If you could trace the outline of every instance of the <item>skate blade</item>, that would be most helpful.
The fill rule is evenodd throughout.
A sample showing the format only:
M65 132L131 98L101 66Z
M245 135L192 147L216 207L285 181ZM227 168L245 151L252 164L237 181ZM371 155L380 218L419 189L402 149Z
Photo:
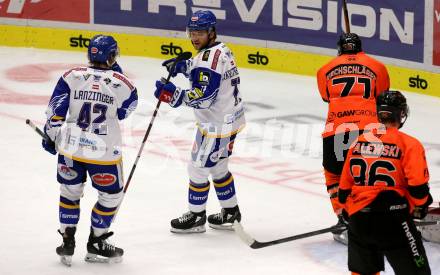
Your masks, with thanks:
M60 256L60 259L61 263L69 267L71 267L72 261L72 256Z
M106 257L98 256L97 254L87 253L86 257L85 255L85 260L86 262L95 263L118 263L122 262L122 258L121 256L108 258Z
M210 227L217 230L221 230L234 231L233 224L231 223L224 223L226 224L219 225L213 224L209 224L209 228Z
M183 234L200 233L202 233L206 232L206 229L204 225L203 225L201 226L200 226L188 229L181 229L171 228L170 230L172 233Z
M335 241L340 243L344 245L348 245L348 243L347 234L342 233L340 234L333 234L333 238Z

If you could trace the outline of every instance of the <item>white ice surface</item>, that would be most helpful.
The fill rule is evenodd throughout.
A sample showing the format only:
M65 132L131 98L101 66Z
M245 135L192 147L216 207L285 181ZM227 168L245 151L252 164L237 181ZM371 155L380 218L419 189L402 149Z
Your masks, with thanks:
M26 118L33 119L41 128L48 99L59 76L73 64L85 64L85 54L69 52L0 47L0 168L0 274L109 274L311 274L348 274L346 263L346 247L333 241L331 233L252 251L232 233L207 229L207 233L192 235L176 235L169 232L169 221L187 211L187 187L186 162L190 154L194 128L192 111L187 108L173 109L163 104L140 160L129 189L112 229L115 233L113 242L126 250L123 263L110 265L84 263L90 223L90 211L96 200L96 192L89 184L81 202L82 216L78 226L77 245L71 269L61 265L54 249L62 241L57 232L59 185L56 181L56 158L41 149L41 140L24 122ZM241 69L241 89L248 108L246 115L249 123L236 142L230 168L235 178L237 192L245 229L258 240L265 241L332 226L336 221L326 194L321 168L321 146L320 135L326 113L326 104L321 101L314 78L269 72ZM158 59L121 56L120 64L137 85L141 101L137 111L124 124L124 170L127 178L156 103L153 94L155 80L166 74ZM440 114L440 99L406 92L411 110L411 114L403 130L419 138L425 144L431 175L431 189L436 201L440 199L440 129L438 121ZM440 274L440 244L425 243L433 274ZM220 210L215 194L212 189L207 209L209 214ZM185 87L185 79L177 78L176 83ZM394 274L388 264L386 274Z

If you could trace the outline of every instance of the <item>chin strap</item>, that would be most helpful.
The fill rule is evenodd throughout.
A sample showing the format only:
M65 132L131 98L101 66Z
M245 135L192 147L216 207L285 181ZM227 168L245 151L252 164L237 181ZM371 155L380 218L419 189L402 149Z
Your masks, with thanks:
M401 118L400 122L399 129L403 126L406 121L408 117L406 114L403 118Z

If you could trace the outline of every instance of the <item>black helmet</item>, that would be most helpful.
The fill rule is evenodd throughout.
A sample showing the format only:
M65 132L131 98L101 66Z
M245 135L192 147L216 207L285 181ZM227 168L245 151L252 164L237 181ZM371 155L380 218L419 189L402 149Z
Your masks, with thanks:
M337 44L338 48L338 55L347 54L352 54L357 53L362 51L362 43L358 35L354 33L343 33L340 37Z
M406 102L406 99L402 93L398 91L385 91L379 95L376 99L377 110L377 114L379 122L384 123L399 123L399 128L401 128L405 122L408 116L409 112L409 108Z

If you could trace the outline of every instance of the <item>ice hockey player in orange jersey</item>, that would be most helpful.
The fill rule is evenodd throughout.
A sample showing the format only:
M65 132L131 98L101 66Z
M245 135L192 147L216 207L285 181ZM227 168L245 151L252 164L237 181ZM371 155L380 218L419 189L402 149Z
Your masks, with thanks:
M361 39L354 33L345 33L340 36L338 43L338 56L320 68L317 74L318 87L322 99L329 104L327 119L325 129L322 135L323 139L323 165L327 189L335 213L339 219L338 224L342 224L341 207L337 199L337 195L341 173L347 151L355 139L372 123L377 123L375 97L389 88L389 77L386 67L380 62L374 59L363 52ZM346 244L346 230L334 234L334 239Z
M413 274L431 274L427 256L420 236L412 218L423 219L428 212L428 207L432 202L428 184L429 176L423 145L416 139L398 130L404 123L408 114L408 108L405 97L399 91L386 91L377 97L377 110L379 122L384 124L378 128L361 135L348 152L341 177L338 195L339 201L343 205L348 217L348 269L356 274L376 274L384 270L384 256L386 256L396 275Z

